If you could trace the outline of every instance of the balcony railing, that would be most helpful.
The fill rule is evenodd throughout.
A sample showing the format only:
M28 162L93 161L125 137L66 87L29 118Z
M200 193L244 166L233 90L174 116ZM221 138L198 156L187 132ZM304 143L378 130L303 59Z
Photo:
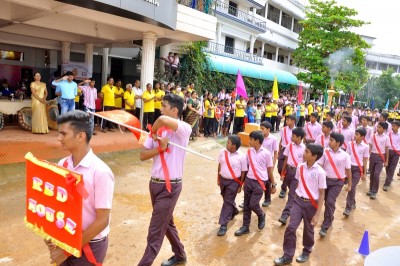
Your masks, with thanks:
M208 42L208 46L203 48L203 51L206 52L223 56L228 57L239 60L262 65L263 59L263 58L257 55L249 53L243 50L235 49L235 48L212 42Z
M246 12L242 11L223 2L219 1L215 1L215 13L229 18L250 27L257 30L261 32L265 32L266 30L266 22Z
M181 4L188 7L195 9L199 11L207 14L211 14L213 10L212 7L212 2L211 0L207 1L191 0L177 0L178 4Z

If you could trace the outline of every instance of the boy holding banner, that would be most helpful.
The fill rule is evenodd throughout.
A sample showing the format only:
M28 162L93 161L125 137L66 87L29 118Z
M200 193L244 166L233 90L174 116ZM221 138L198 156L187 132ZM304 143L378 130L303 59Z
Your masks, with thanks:
M351 211L356 208L355 193L356 195L356 187L360 180L360 178L365 181L367 173L367 164L369 156L369 146L364 143L364 139L367 133L366 128L361 127L355 130L355 140L350 142L348 146L346 151L350 156L351 162L352 182L352 186L350 191L348 192L346 202L346 208L342 215L349 216Z
M234 218L240 211L236 208L235 200L237 193L240 193L246 173L248 169L246 156L237 150L241 147L241 139L236 135L229 135L226 148L221 151L217 161L219 162L218 169L218 182L223 200L223 204L219 219L220 228L217 234L218 236L222 236L226 234L228 222Z
M298 127L292 130L292 141L284 152L285 159L282 170L283 174L281 175L287 185L289 189L288 198L286 205L278 221L283 225L285 225L290 214L291 208L292 208L295 196L295 191L298 185L298 181L295 177L298 164L303 162L303 155L305 150L305 146L302 142L305 135L303 128Z
M48 246L50 251L51 263L64 266L71 265L89 265L99 263L103 263L108 246L109 223L114 189L114 177L112 172L106 164L94 154L89 144L93 131L90 125L90 115L82 111L75 110L65 113L57 118L57 122L59 126L59 133L58 138L63 149L72 153L69 157L60 160L59 165L79 173L83 175L84 186L89 196L83 201L82 220L82 230L83 228L82 241L83 250L81 258L77 258L57 247L50 241L44 241Z
M324 154L318 162L326 172L326 179L327 188L325 194L325 203L324 218L319 235L324 238L327 234L327 231L332 224L334 219L334 215L336 200L340 193L344 185L346 176L347 177L348 183L345 190L350 192L352 185L351 162L349 154L340 148L344 142L344 135L335 132L330 134L330 142L329 144L330 148L324 150Z
M383 189L384 191L388 191L388 189L391 184L395 170L399 160L400 150L400 135L399 133L400 121L395 121L391 123L392 125L392 132L389 132L388 137L389 135L389 140L390 144L389 149L389 153L388 164L386 168L386 177Z
M251 148L248 151L247 156L249 168L244 186L244 197L243 220L243 226L235 232L235 236L241 236L249 233L249 228L251 221L251 212L254 211L258 217L258 227L260 230L264 228L266 215L260 206L260 201L266 189L266 183L268 180L272 183L271 190L272 194L276 192L276 185L273 174L273 165L271 153L262 146L264 138L261 131L254 131L249 134L250 139L249 143Z
M295 177L299 184L295 192L294 204L291 210L291 217L290 222L285 231L284 237L283 248L284 253L283 256L274 260L274 265L282 265L289 264L292 262L296 247L296 232L302 220L304 224L303 237L303 252L295 259L299 264L307 261L311 252L314 242L314 227L318 222L324 198L326 186L326 174L324 170L316 161L320 159L324 151L323 147L320 145L312 143L313 144L307 144L304 153L304 163L300 163L297 167Z

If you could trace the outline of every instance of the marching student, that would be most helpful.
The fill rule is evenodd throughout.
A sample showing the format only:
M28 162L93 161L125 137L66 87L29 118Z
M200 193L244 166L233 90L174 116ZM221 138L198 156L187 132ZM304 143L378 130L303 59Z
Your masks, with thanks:
M297 239L296 232L302 220L304 224L303 235L303 249L301 255L296 258L297 263L302 263L307 261L314 245L314 227L318 222L324 199L326 184L326 173L317 162L321 157L324 151L323 147L317 144L307 144L304 155L304 163L298 164L295 177L297 179L299 184L296 190L296 195L292 209L290 222L285 231L284 237L283 248L284 253L283 256L274 260L274 265L283 265L291 263L296 249L296 241Z
M352 121L352 117L346 116L342 118L342 127L338 129L338 132L342 134L344 137L344 141L342 146L340 147L344 150L347 150L350 140L351 142L354 138L354 130L352 126L351 128Z
M337 128L336 130L336 123L334 118L335 116L335 112L331 111L329 112L327 112L326 115L326 121L331 122L333 123L333 127L332 131L335 132L336 132Z
M388 128L387 122L378 122L377 129L377 133L373 134L369 140L370 148L371 153L370 154L369 166L370 178L370 188L368 192L367 191L367 196L370 196L370 199L376 199L376 195L379 188L380 176L383 166L388 167L389 154L388 149L390 145L389 141L389 137L384 133Z
M388 115L389 117L388 113L384 112L382 112L379 117L377 122L376 122L374 126L374 130L375 134L377 131L377 127L379 123L379 122L383 122L387 124L388 126L384 133L386 133L387 135L387 133L392 131L392 125L387 121L388 119Z
M325 148L329 148L330 137L330 133L333 132L334 132L334 126L333 122L329 121L324 121L322 124L322 133L324 133L320 135L316 138L315 143L320 145L324 147Z
M321 134L322 134L322 127L317 121L319 116L317 112L313 112L310 116L310 121L306 123L306 124L304 127L305 133L306 131L305 143L314 143L317 136Z
M349 216L351 211L356 208L356 203L355 199L356 191L356 187L361 179L366 181L367 169L367 164L369 157L369 147L364 141L367 131L362 127L355 130L355 140L350 142L348 146L346 151L350 156L351 162L352 182L352 186L350 191L348 192L346 200L346 208L342 215Z
M281 129L280 133L280 137L278 159L278 173L281 174L282 172L283 163L285 159L285 157L283 154L285 149L291 142L292 131L295 126L296 118L294 115L288 115L285 120L286 126ZM279 198L284 198L286 194L287 186L283 179L283 181L281 187L281 192L280 190Z
M366 131L366 135L363 141L366 145L368 142L368 141L373 133L373 128L370 126L369 125L370 119L371 121L370 117L366 116L362 116L360 120L361 120L361 124L359 128L363 127Z
M388 136L389 138L390 145L388 151L389 151L388 164L386 167L386 177L383 189L385 191L387 191L393 180L393 176L397 165L399 160L400 150L400 135L399 133L400 121L394 121L390 124L392 124L392 132L389 132Z
M318 162L326 172L326 179L327 187L325 195L325 203L324 218L319 235L324 238L327 234L327 231L330 227L334 219L334 215L336 200L344 185L346 176L348 180L345 190L350 192L352 184L351 165L350 155L340 148L344 142L344 135L335 132L330 135L329 149L325 149L324 154Z
M245 155L238 151L241 145L241 139L236 135L229 135L226 148L221 151L217 161L219 162L218 169L218 182L223 200L223 204L219 219L220 228L217 234L218 236L222 236L226 234L228 222L234 218L240 211L236 208L235 200L237 193L240 193L247 169L247 159Z
M249 168L243 190L244 190L243 222L243 226L235 232L235 236L240 236L249 233L249 228L251 221L251 213L252 211L256 213L258 217L258 227L260 230L264 228L266 215L259 205L259 203L266 189L266 181L270 181L272 183L271 192L273 195L276 191L276 185L273 174L273 168L272 157L269 151L265 149L262 145L264 138L261 131L254 131L249 134L250 139L249 143L251 148L248 151L247 156Z
M267 121L263 121L260 126L260 130L262 131L264 138L264 140L262 146L265 148L270 152L273 157L273 167L274 169L277 161L278 151L278 141L276 137L270 133L273 129L272 124ZM265 198L263 203L262 204L263 207L268 207L271 203L271 184L268 180L266 189L264 195L265 193Z
M278 221L283 225L285 225L290 214L291 209L293 205L295 195L295 191L298 185L298 181L295 177L296 171L298 164L303 162L303 157L305 146L302 142L305 135L303 128L295 128L292 132L292 141L284 152L285 159L282 170L283 172L281 175L282 180L285 179L285 182L289 188L288 199L284 209Z

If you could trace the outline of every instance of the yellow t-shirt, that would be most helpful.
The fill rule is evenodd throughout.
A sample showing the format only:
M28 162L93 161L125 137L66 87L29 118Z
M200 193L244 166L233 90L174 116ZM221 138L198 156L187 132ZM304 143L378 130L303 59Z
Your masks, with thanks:
M125 91L123 98L124 98L125 104L125 110L132 110L132 108L131 107L127 105L127 103L134 106L132 107L135 107L135 98L134 100L135 95L133 89L131 92L127 91Z
M80 93L82 93L82 91L78 86L78 94L76 96L74 100L75 102L79 102L80 97L79 94Z
M244 117L246 105L247 104L243 101L241 104L240 100L237 100L235 103L236 107L235 112L235 116L238 117ZM243 109L238 109L237 106L239 105L243 105Z
M266 105L265 108L265 117L270 118L271 118L272 114L272 106L270 105Z
M305 107L302 103L300 106L300 116L305 116Z
M317 111L320 118L322 114L322 108L319 106L317 106Z
M175 91L174 94L181 96L183 98L184 98L184 94L180 91L180 92Z
M192 88L188 88L187 91L191 93L193 92L193 89Z
M116 88L114 85L112 88L107 84L102 87L101 91L103 94L103 104L104 106L115 107L115 94Z
M157 98L163 98L165 95L165 91L161 90L160 90L155 94ZM161 109L162 100L157 100L156 102L155 100L154 108L157 109Z
M144 108L143 112L154 112L154 106L155 102L154 99L147 102L144 102ZM141 97L144 99L149 99L154 97L155 95L153 90L152 89L150 93L146 88L146 90Z
M278 105L274 103L271 103L272 111L271 115L273 116L277 116L278 112Z
M293 108L289 105L287 105L285 111L286 109L285 116L288 116L292 114L293 112Z
M310 116L313 112L314 109L312 105L310 103L307 108L308 108L308 115Z
M211 105L209 100L206 100L204 104L205 104L205 108L204 117L209 118L214 118L214 110L216 109L211 109L209 108L210 106Z
M121 98L115 98L115 107L118 108L122 108L122 98L123 97L124 97L124 90L123 88L119 88L119 91L117 87L115 87L115 95L119 95L123 96Z
M327 118L326 117L327 112L331 111L330 110L329 108L324 108L323 111L323 119Z

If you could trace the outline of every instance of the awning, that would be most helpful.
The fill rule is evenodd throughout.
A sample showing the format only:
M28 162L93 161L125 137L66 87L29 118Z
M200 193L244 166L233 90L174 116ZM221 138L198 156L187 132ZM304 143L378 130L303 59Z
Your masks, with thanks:
M274 80L274 75L278 76L277 77L278 83L284 83L292 85L298 85L298 81L296 77L291 73L286 71L280 70L275 69L275 70L267 68L263 66L250 63L238 60L232 58L209 54L208 59L211 70L234 75L237 75L239 69L242 75L242 76L272 81Z

